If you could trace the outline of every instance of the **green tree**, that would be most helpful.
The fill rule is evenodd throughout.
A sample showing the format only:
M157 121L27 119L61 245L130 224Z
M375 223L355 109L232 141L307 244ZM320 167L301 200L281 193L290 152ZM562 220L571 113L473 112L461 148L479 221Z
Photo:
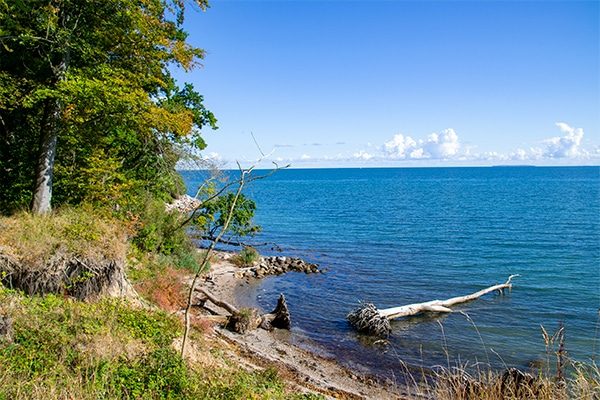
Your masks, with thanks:
M50 210L53 192L58 203L76 203L89 198L117 200L129 191L146 190L161 198L181 192L181 181L174 169L181 148L205 148L200 132L203 126L216 127L216 118L203 106L203 99L191 85L178 86L168 69L174 66L190 70L203 58L204 52L186 42L187 35L182 28L185 6L182 0L0 0L0 207L5 211L30 203L34 212L42 213ZM207 7L207 0L195 0L201 10Z
M252 236L260 231L260 227L253 223L253 219L256 208L255 202L242 194L236 195L235 193L229 192L212 200L207 202L198 210L194 221L196 226L200 227L203 234L202 239L208 240L212 241L222 233L232 236L221 240L226 243L231 243L233 237ZM228 220L227 228L225 228Z

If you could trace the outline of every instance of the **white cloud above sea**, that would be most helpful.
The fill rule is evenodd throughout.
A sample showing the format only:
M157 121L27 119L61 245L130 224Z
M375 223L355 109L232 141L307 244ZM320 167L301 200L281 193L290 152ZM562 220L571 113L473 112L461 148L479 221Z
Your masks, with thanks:
M393 159L452 159L460 154L461 145L457 134L452 128L448 128L439 133L432 133L425 139L420 139L416 140L411 137L400 134L394 135L392 139L384 143L383 148L383 152L386 157Z
M274 162L281 164L286 163L296 167L345 166L392 166L402 164L407 166L478 165L509 164L562 165L584 164L595 165L600 161L600 145L587 139L583 128L573 126L565 122L555 122L554 133L550 132L542 139L530 144L525 144L508 151L499 151L492 149L485 151L477 146L472 140L464 139L459 130L448 128L420 136L412 134L398 133L378 143L374 142L360 144L347 144L346 148L336 148L315 144L299 145L297 150L280 149L283 145L276 146L267 156L257 160L243 159L241 164L267 166ZM215 152L202 153L203 158L235 168L234 159L225 160L221 155Z
M210 161L222 161L222 157L219 153L215 152L210 152L205 155L204 156L203 158Z
M556 125L564 135L562 136L555 136L544 141L545 147L543 151L543 156L550 158L573 158L587 155L587 152L581 149L581 144L584 134L583 128L574 128L563 122L557 122Z
M372 157L373 159L373 155L369 153L362 150L360 150L360 151L353 154L353 158L356 159L360 160L364 160L366 161L371 159Z
M549 137L541 141L536 145L525 148L521 147L507 153L503 153L495 151L477 152L474 146L463 145L457 132L452 128L445 129L440 132L434 132L422 139L399 133L378 147L368 144L369 151L362 149L354 153L350 159L365 161L394 161L409 160L413 161L428 160L474 162L500 162L511 161L518 162L564 160L584 160L594 158L600 158L600 146L595 146L591 151L583 148L584 129L580 128L575 128L564 122L556 122L555 125L562 134Z

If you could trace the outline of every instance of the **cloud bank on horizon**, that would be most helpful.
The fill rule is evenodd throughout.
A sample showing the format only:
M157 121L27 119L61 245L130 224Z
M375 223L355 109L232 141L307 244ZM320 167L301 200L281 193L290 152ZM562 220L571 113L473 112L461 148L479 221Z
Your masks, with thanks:
M316 157L304 152L296 157L276 157L274 161L287 163L344 162L355 162L366 163L411 161L462 162L528 162L560 160L583 161L600 160L600 145L587 150L583 146L584 130L580 128L575 128L564 122L555 122L560 134L543 140L536 145L528 148L518 148L508 153L490 152L477 152L476 147L463 144L457 132L451 128L429 134L424 138L416 138L400 133L396 134L389 140L380 145L367 144L368 149L361 149L355 152ZM223 161L223 157L215 152L207 154L207 159ZM285 145L275 145L276 149ZM284 147L294 147L292 144ZM253 160L243 160L249 163Z
M365 161L374 160L423 160L458 161L533 161L567 159L578 160L600 159L600 145L590 150L582 147L584 132L583 128L574 128L564 122L556 122L555 125L562 134L548 138L540 142L540 145L527 148L518 148L509 153L487 152L476 152L472 146L464 146L455 130L451 128L445 129L438 133L432 133L424 139L418 139L398 133L373 152L361 150L352 155L352 159Z

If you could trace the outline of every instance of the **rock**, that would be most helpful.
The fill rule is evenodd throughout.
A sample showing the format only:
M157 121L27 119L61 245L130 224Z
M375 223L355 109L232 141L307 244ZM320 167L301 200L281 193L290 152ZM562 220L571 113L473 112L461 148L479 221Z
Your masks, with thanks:
M321 272L318 268L317 264L308 263L301 259L296 257L272 256L267 257L263 257L250 269L248 275L246 273L242 276L247 277L253 276L259 279L269 275L279 275L291 271L303 272L308 274Z
M201 205L200 201L186 194L186 195L181 196L169 204L164 205L167 212L176 211L181 213L185 213L193 211Z
M516 396L520 398L523 397L527 397L531 394L536 398L541 388L539 380L531 374L521 371L515 368L509 368L502 374L500 389L502 394L508 397Z

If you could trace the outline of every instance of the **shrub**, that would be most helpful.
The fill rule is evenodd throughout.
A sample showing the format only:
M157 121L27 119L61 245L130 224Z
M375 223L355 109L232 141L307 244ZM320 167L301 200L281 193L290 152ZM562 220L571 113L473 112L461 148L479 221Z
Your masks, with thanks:
M241 267L248 267L252 265L259 260L260 256L257 250L250 246L245 246L239 253L232 258L232 262L237 265Z

